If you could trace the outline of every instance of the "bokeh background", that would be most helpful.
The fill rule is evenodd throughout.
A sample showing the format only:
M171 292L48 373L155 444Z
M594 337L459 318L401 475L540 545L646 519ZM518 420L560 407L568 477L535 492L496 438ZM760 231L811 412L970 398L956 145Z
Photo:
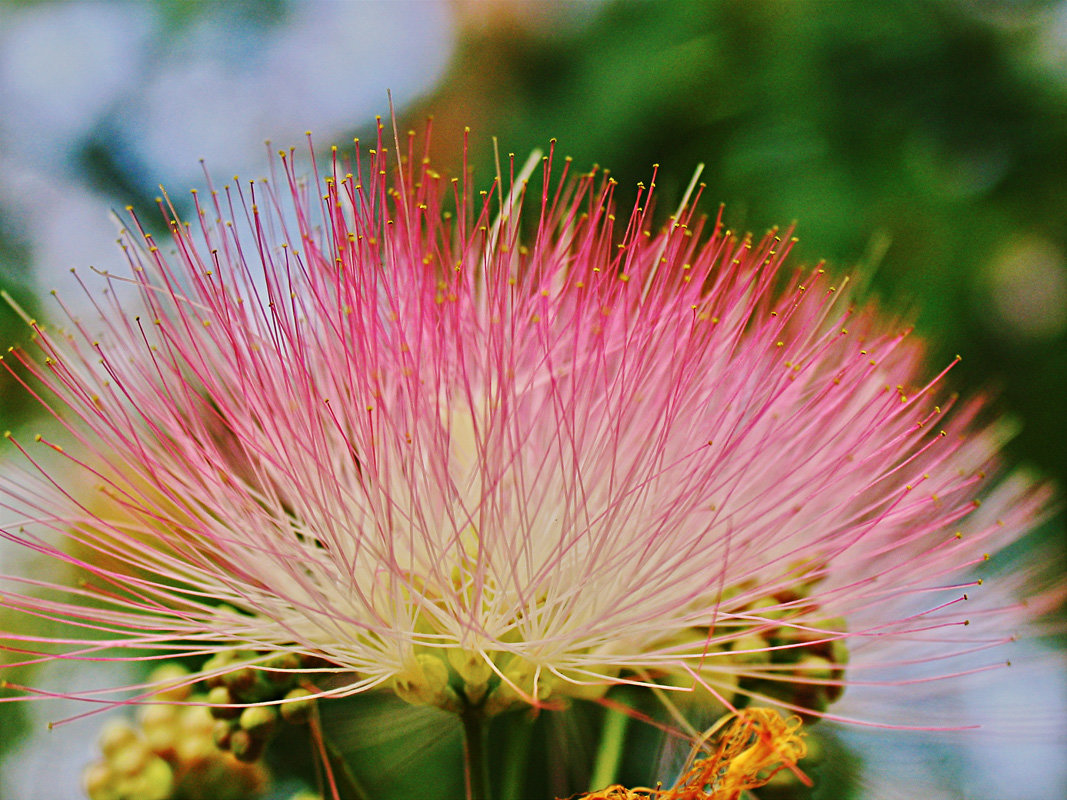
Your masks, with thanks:
M795 264L826 260L832 271L862 275L862 293L913 322L929 344L932 371L962 354L949 379L962 393L994 392L996 409L1020 423L1009 457L1046 480L1067 486L1067 6L1060 0L592 0L547 3L486 0L378 0L203 2L160 0L153 2L0 2L0 285L43 320L54 312L44 299L54 287L74 305L82 301L68 270L121 266L110 210L132 204L149 219L162 183L180 208L187 189L214 180L261 177L274 148L303 145L306 129L321 146L372 135L375 114L388 115L387 88L392 92L401 128L422 129L431 114L437 168L457 172L465 125L476 179L493 177L493 142L521 157L550 140L581 169L600 163L620 181L622 204L657 163L661 212L676 204L697 163L703 163L708 210L723 202L730 227L753 230L796 224ZM898 737L827 736L840 768L823 797L881 797L863 764L894 762L928 798L1056 798L1067 797L1062 732L1041 720L1022 744L977 738L968 746L914 747ZM93 726L45 733L41 722L63 714L4 706L0 708L0 798L76 797L77 774L92 755ZM1030 690L1063 704L1063 675L1052 666L1038 679L1006 682L1000 704L1011 714L1013 692ZM0 376L0 428L31 424L32 407L7 376ZM0 345L25 343L27 329L7 304L0 304ZM1058 548L1063 542L1062 515L1046 524L1028 546ZM0 573L25 568L18 555L0 548Z

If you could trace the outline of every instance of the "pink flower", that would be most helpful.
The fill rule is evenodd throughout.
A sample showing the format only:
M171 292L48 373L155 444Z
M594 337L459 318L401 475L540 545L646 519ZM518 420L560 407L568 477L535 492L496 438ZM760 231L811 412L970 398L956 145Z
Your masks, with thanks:
M9 355L40 379L40 397L65 434L34 443L10 435L26 466L3 480L4 504L21 516L4 536L74 566L85 580L59 597L30 576L8 576L2 602L30 616L65 622L69 636L6 635L19 660L91 660L242 653L237 661L209 660L202 676L295 653L326 696L390 687L407 700L457 709L597 696L618 683L661 686L674 701L736 705L754 698L824 714L843 687L899 665L927 664L920 680L958 674L952 658L1006 644L1027 614L981 584L975 568L1031 525L1045 494L1026 486L1001 493L974 515L1003 435L977 421L983 402L956 402L922 372L922 349L903 326L852 304L823 268L784 270L789 236L736 237L686 204L660 229L652 229L649 189L629 216L614 217L614 181L596 172L550 181L550 155L540 180L476 193L469 183L439 177L411 144L399 170L381 140L348 170L335 150L329 177L302 182L289 152L276 179L198 195L191 225L160 203L171 236L159 241L134 217L122 240L132 273L105 276L112 288L134 282L142 300L137 312L97 292L99 316L54 332L33 322L43 359L18 350ZM86 699L127 703L130 691L102 691Z

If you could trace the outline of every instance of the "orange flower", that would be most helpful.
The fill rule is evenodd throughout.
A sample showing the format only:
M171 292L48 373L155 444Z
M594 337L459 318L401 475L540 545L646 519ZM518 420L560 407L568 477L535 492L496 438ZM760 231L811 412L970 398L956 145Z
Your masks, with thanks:
M801 730L801 720L797 717L785 718L773 709L754 708L736 713L719 739L714 750L704 757L696 758L674 787L666 790L643 788L628 789L618 785L583 795L577 800L738 800L744 791L764 786L779 772L786 768L797 772L797 762L807 754L807 748Z

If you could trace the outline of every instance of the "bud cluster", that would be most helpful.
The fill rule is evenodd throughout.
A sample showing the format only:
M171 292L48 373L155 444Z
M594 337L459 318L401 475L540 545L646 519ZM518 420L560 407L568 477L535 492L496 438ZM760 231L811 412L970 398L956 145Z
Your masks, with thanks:
M705 641L707 657L687 673L674 669L614 670L615 677L694 689L674 698L684 705L745 707L752 702L780 702L786 707L811 710L801 718L812 722L842 695L849 653L846 643L848 628L843 617L823 618L818 594L819 578L807 578L762 595L755 583L738 587L722 598L719 621L710 638L708 627L689 627L653 644L668 649L699 649ZM488 717L527 702L562 704L574 699L597 699L607 691L608 684L568 679L568 672L540 670L531 662L511 654L497 652L490 657L457 648L446 650L422 648L395 677L391 687L399 697L414 705L432 705L451 712L477 706Z
M139 707L135 723L119 719L106 725L98 740L103 759L90 765L84 773L83 785L90 800L247 800L260 794L267 785L268 773L262 764L241 763L234 755L218 750L213 740L214 719L206 706L207 698L194 693L187 680L180 685L158 693L159 702ZM185 669L170 664L153 673L152 682L181 681Z
M818 603L806 595L803 587L791 587L762 602L769 606L761 614L770 620L778 620L781 624L762 626L732 644L732 651L762 651L763 667L761 673L742 676L737 684L742 697L760 696L781 701L794 708L810 709L813 713L801 713L802 720L812 721L840 697L844 690L845 667L849 658L846 642L847 628L846 619L839 617L806 623L801 627L788 623L795 615L805 620L819 620Z
M257 657L253 652L237 651L217 654L204 665L204 673L213 673L232 665L238 668L212 676L206 680L208 691L206 699L213 722L211 732L214 743L220 750L228 751L239 761L251 763L258 760L274 734L280 721L296 724L307 722L314 708L313 692L298 684L307 665L301 656L284 651L255 666L246 665Z
M657 643L661 648L704 648L705 657L692 663L690 672L671 669L641 671L636 677L668 686L692 688L692 693L671 693L674 700L684 706L692 705L743 708L750 704L779 703L788 708L811 710L800 715L806 721L813 721L843 694L848 658L846 621L842 617L824 618L817 590L819 579L807 579L765 592L755 583L744 584L723 595L714 627L691 627L675 633Z

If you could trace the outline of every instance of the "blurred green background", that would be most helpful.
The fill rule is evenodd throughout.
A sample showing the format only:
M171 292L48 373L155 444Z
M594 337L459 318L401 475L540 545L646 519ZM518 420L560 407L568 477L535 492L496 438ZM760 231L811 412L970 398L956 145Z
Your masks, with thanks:
M185 189L201 184L199 156L215 178L265 174L264 137L279 146L300 145L308 127L321 147L371 133L374 114L387 115L386 88L392 89L402 126L420 129L432 113L437 167L458 171L463 128L468 125L475 175L487 184L493 176L491 136L520 157L554 137L580 170L600 163L620 181L622 205L657 163L661 214L674 207L698 162L706 164L704 205L711 212L722 201L730 227L755 230L796 223L795 264L826 260L838 274L856 270L867 294L914 323L929 345L931 372L962 354L948 380L965 395L993 390L996 409L1021 423L1010 456L1061 486L1067 483L1067 4L1061 0L718 0L535 2L190 2L0 3L0 283L43 319L54 311L39 299L55 286L77 305L67 268L120 267L109 210L132 204L149 216L162 181L181 204ZM30 408L5 374L0 379L4 428L18 425ZM8 307L0 305L0 337L5 345L26 341L26 329ZM969 797L961 761L947 767L941 797ZM1062 767L1026 796L1051 799L1067 795ZM1062 522L1052 521L1042 536L1062 541Z
M672 209L698 162L707 163L705 204L725 203L730 226L761 232L769 226L797 223L799 261L827 260L835 271L874 272L870 290L890 308L912 314L932 346L931 365L947 363L957 352L964 357L952 380L969 393L991 385L1001 392L1004 407L1024 423L1014 453L1063 483L1067 475L1067 427L1063 422L1067 377L1067 13L1062 3L807 0L681 1L668 3L642 2L607 3L575 21L564 14L532 14L528 25L486 25L463 42L438 90L418 106L437 115L437 131L473 124L481 164L488 164L487 135L498 136L503 147L523 153L555 136L581 169L595 162L610 168L624 188L649 177L652 163L660 164L661 211Z

